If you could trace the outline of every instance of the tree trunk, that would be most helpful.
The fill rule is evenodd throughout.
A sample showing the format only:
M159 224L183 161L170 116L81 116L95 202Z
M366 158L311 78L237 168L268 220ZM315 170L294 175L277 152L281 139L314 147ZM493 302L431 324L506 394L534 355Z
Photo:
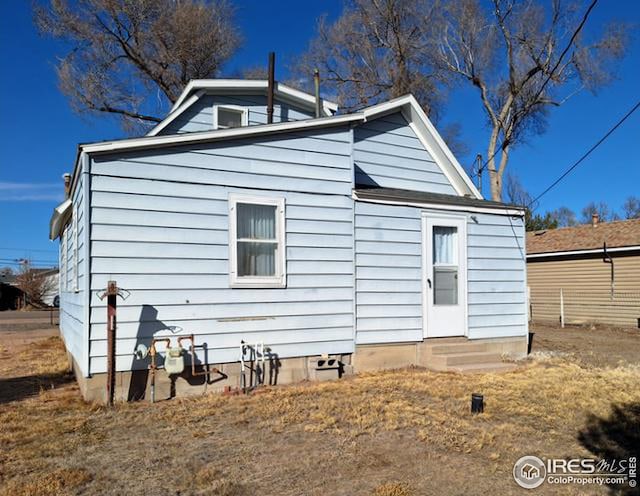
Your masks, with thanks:
M489 173L490 188L492 201L501 201L502 187L501 175L498 171L495 164L496 149L499 131L499 127L494 124L492 131L487 152L488 159L487 166Z

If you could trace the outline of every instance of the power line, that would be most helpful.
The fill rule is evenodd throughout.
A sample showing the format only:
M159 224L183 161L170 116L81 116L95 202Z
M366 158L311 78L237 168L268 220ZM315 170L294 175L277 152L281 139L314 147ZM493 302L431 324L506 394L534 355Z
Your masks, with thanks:
M605 135L601 138L571 166L541 193L530 202L527 206L528 209L539 200L544 195L552 189L579 165L595 150L629 118L640 106L640 101L638 101L613 127L609 129Z
M5 251L10 251L31 252L52 253L57 253L57 250L46 250L40 249L20 248L0 247L0 250Z

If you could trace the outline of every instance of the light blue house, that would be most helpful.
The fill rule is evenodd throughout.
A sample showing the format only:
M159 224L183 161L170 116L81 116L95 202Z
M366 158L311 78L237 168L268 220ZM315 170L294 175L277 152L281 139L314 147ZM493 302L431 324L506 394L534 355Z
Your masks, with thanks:
M197 366L214 365L219 371L197 382L187 371L174 383L179 393L238 385L242 341L258 349L258 358L266 357L269 379L282 383L332 374L321 366L330 358L345 372L418 365L442 369L480 370L504 367L502 355L524 356L528 341L523 210L483 199L413 97L405 96L349 114L338 114L336 105L322 100L319 117L314 117L315 97L276 83L272 123L267 123L267 81L205 80L191 82L164 121L145 137L80 145L66 201L55 210L51 223L51 239L60 238L61 298L61 331L86 398L103 398L108 349L106 303L97 296L110 279L129 292L127 299L118 301L116 346L117 394L119 398L141 397L147 385L148 360L134 356L140 344L150 346L153 338L169 337L175 347L180 336L193 334ZM192 354L187 341L183 355L188 369ZM161 367L165 344L157 345Z

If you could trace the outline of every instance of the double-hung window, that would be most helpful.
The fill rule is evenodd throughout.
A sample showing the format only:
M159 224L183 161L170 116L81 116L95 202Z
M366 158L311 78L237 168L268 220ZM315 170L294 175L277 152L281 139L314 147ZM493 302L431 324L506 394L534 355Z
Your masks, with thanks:
M271 287L281 288L286 286L285 238L284 234L285 212L285 205L284 198L246 196L242 195L230 195L229 202L230 283L232 287L252 287L256 288Z

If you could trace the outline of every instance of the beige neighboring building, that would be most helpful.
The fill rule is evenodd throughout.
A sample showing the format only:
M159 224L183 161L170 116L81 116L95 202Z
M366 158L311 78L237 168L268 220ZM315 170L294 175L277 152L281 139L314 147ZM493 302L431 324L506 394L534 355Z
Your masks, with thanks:
M640 327L640 219L601 223L595 215L592 223L580 226L531 232L527 232L527 276L530 295L531 320L541 322L559 322L562 313L567 324L601 323L624 327Z

